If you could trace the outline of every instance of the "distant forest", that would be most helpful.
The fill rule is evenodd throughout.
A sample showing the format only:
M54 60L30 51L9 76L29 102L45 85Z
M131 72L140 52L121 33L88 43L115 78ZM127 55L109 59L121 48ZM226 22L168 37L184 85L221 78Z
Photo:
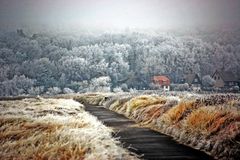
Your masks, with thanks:
M92 91L115 90L127 90L131 88L140 89L147 89L150 87L151 79L154 75L168 75L171 79L171 83L177 83L180 78L185 74L190 73L197 73L201 77L205 75L211 75L216 69L224 71L230 71L236 75L240 75L240 30L230 31L215 31L209 32L197 31L185 33L177 32L162 32L149 34L140 32L104 33L100 34L90 33L73 34L53 33L25 33L24 30L20 30L9 32L0 31L0 96L27 94L51 94Z

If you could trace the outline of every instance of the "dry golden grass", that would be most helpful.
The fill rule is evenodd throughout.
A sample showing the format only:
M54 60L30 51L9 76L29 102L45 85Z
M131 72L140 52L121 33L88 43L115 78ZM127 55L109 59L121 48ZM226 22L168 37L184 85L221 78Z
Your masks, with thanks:
M217 133L220 129L222 129L231 122L234 121L235 117L236 117L236 113L234 113L229 110L223 109L219 107L207 106L209 107L202 107L193 112L188 116L186 118L183 123L183 126L185 130L192 134L212 135L213 134Z
M217 95L204 97L204 95L198 96L189 96L175 97L176 103L168 104L168 102L161 101L161 97L154 96L148 95L150 96L140 96L133 98L124 104L120 104L117 100L112 106L114 110L131 118L138 122L142 122L141 124L155 129L172 136L180 142L205 151L217 159L239 159L240 147L240 112L239 99L237 96L227 95ZM165 96L164 100L170 98ZM160 98L160 102L156 101Z
M229 140L232 142L230 143L234 143L238 145L238 150L239 152L240 142L240 116L236 117L235 117L233 121L228 124L225 128L221 129L215 137L213 137L213 140L217 141L221 140L219 141L224 141Z
M54 123L35 122L30 119L25 118L25 119L15 117L1 119L1 123L0 144L1 144L0 151L1 159L61 159L83 159L85 155L87 148L78 144L75 144L71 142L67 144L66 141L67 137L62 136L60 132L64 132L63 125Z
M124 105L124 103L121 103L120 100L117 100L111 104L109 108L111 110L116 110L120 107Z
M128 115L130 115L133 110L136 110L140 108L155 104L164 104L166 103L166 99L162 97L155 96L143 95L144 96L139 96L131 99L131 100L127 102L127 106L126 113Z
M192 112L192 110L193 110L200 106L197 106L195 105L195 101L183 101L181 102L177 105L168 110L167 112L163 114L159 120L163 122L164 123L169 125L178 123L178 122L188 115L188 114Z
M142 122L145 122L145 124L148 124L155 120L157 120L159 118L173 106L174 105L170 103L168 104L160 104L152 105L145 109L143 113L142 111Z
M231 100L227 102L227 105L232 107L236 108L236 110L240 111L240 99L236 100Z
M161 113L162 108L160 108L164 105L160 104L155 104L157 105L152 105L142 108L139 109L135 111L134 120L135 118L137 122L144 122L148 121L149 122L158 117L162 114Z
M83 94L75 96L73 96L73 99L81 103L86 104L96 105L100 105L105 101L105 97L108 95L97 93L89 93L87 94Z
M145 95L132 97L135 95L123 95L119 96L115 95L115 99L111 99L107 107L106 107L119 113L124 114L131 119L142 123L140 124L146 126L172 136L181 143L186 144L198 149L204 150L217 159L239 159L240 147L240 102L239 95L224 94L208 95L201 95L184 94L177 96L167 96ZM97 102L98 104L105 100L98 95L89 95L87 101L94 104ZM168 103L173 102L175 103Z
M84 111L84 106L72 100L56 99L24 99L26 100L10 101L0 101L0 159L51 159L55 160L60 159L64 160L71 159L84 159L88 160L98 159L102 160L109 159L137 159L119 145L121 143L112 138L112 130L106 127L94 117Z
M125 105L125 104L133 97L128 95L126 96L115 96L110 100L106 103L105 107L110 109L111 110L115 111L119 109Z

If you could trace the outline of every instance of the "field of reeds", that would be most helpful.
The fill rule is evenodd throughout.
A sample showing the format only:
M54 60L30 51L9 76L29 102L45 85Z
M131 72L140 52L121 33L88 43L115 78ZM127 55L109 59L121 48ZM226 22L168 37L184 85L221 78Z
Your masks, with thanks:
M240 96L235 94L223 94L201 95L193 95L185 94L172 96L168 95L131 95L127 94L115 95L114 94L110 95L99 94L96 96L86 94L80 98L80 101L86 103L96 105L104 105L104 107L124 115L129 118L137 122L144 127L148 127L165 134L172 136L178 142L196 149L203 151L217 159L240 159ZM99 104L95 103L99 100Z
M31 98L31 99L0 101L0 159L8 160L13 159L25 160L30 159L62 159L94 160L98 159L101 160L124 159L128 160L131 159L138 159L135 155L122 148L120 142L112 137L112 130L104 125L93 116L86 112L83 105L71 99L53 99Z

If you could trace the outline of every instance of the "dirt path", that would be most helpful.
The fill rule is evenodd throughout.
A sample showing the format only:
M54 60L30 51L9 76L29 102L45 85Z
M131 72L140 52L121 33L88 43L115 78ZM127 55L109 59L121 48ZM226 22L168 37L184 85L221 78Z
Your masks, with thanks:
M112 111L106 109L102 107L90 106L86 106L86 111L87 111L94 115L107 126L114 128L116 130L115 137L119 137L121 142L123 143L124 147L130 147L129 150L143 156L142 158L150 160L150 159L159 160L169 160L173 159L184 160L190 159L207 160L212 158L202 152L195 150L191 148L177 143L170 137L160 133L151 130L146 128L141 128L137 127L135 122L128 119L122 115L116 113Z

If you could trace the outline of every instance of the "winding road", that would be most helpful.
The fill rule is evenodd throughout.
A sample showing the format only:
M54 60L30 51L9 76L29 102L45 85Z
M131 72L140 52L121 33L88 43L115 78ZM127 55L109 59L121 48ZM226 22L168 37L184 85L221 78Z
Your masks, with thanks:
M102 107L103 106L96 106L86 105L85 110L89 112L95 116L107 126L113 128L115 132L113 137L118 137L124 147L128 148L130 151L142 156L141 158L148 160L206 160L214 159L203 152L202 152L180 144L175 141L170 137L155 131L145 128L138 127L134 121L130 120L122 115L119 114Z

